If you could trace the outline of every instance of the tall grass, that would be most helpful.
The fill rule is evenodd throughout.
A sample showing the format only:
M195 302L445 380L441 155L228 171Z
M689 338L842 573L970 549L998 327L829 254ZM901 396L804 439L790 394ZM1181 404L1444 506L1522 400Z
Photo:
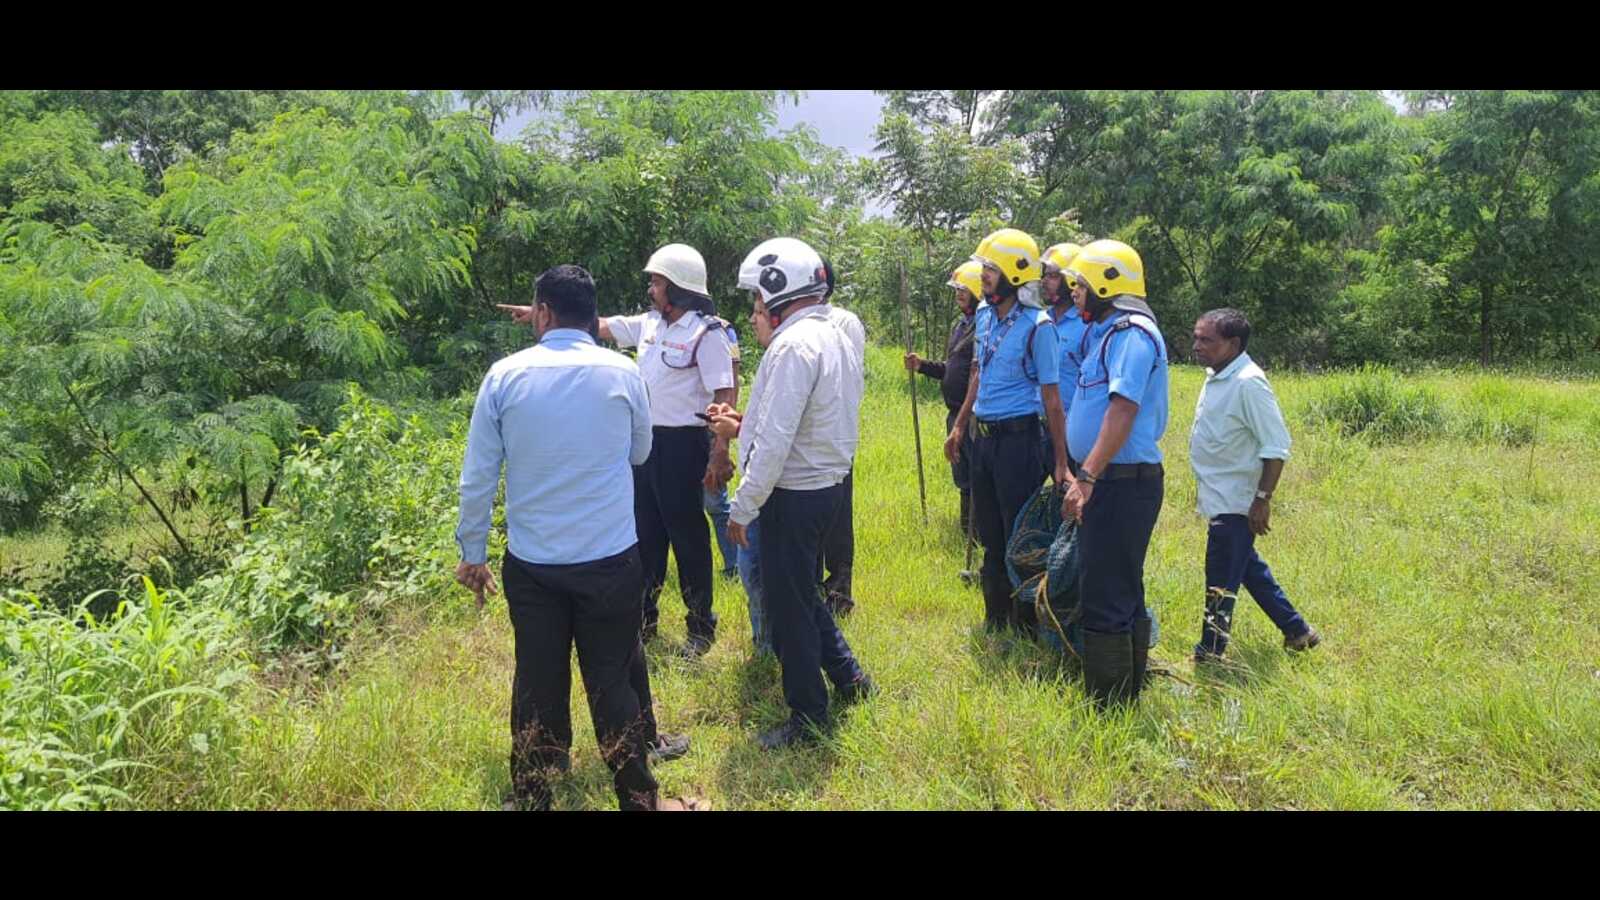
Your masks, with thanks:
M1591 384L1497 375L1368 371L1327 376L1273 375L1296 443L1274 504L1274 532L1257 543L1295 603L1327 639L1315 652L1292 657L1254 604L1240 602L1228 667L1195 672L1187 659L1201 622L1204 534L1187 459L1188 428L1202 373L1186 366L1173 371L1166 496L1147 562L1147 598L1164 626L1153 656L1182 679L1156 679L1135 711L1097 715L1055 657L1033 645L983 635L981 596L956 577L964 564L954 491L939 455L942 413L933 384L920 384L929 520L920 515L906 382L895 350L872 348L856 476L858 609L843 629L884 694L842 714L822 748L762 753L753 736L786 717L775 662L752 658L744 602L737 580L718 580L719 642L700 662L652 652L652 679L661 726L693 737L691 755L657 770L665 792L705 795L722 809L1079 808L1596 808L1600 799L1600 549L1600 480L1580 476L1600 464ZM304 808L494 808L505 788L512 639L502 600L480 615L449 579L460 429L417 427L407 449L398 420L362 459L325 447L320 479L342 463L356 468L309 491L258 539L266 549L331 541L342 527L362 537L352 562L316 570L316 589L344 592L367 611L339 628L342 668L277 670L224 690L215 683L229 655L192 659L179 682L147 681L116 701L125 708L168 685L199 683L228 698L212 721L245 723L231 731L131 718L114 752L88 752L109 722L40 715L45 681L31 671L27 698L5 714L59 726L7 726L6 734L49 735L82 758L73 775L28 775L28 804ZM612 809L609 776L595 749L581 684L573 680L574 770L555 785L558 809ZM334 484L356 484L361 521L315 509ZM669 573L662 624L666 650L684 637L675 577ZM94 632L26 607L27 633ZM222 604L258 650L272 644L241 606ZM183 741L196 732L232 734L203 754ZM95 766L120 761L161 765L161 770L124 765L90 777ZM84 643L77 656L127 651ZM408 486L383 485L373 465Z
M72 809L176 802L203 790L204 756L231 741L239 723L235 695L249 673L242 646L226 614L190 603L180 592L165 593L144 577L142 602L123 602L108 618L98 619L87 611L88 602L65 614L31 594L7 591L0 605L0 809Z

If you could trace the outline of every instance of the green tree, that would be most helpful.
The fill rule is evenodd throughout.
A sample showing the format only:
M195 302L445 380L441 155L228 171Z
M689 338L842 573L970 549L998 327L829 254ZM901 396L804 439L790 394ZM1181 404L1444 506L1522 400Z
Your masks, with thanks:
M103 147L94 126L84 114L71 110L59 113L46 113L35 120L19 117L0 120L0 216L51 223L66 228L86 223L101 235L139 255L147 254L158 240L157 221L143 187L143 174L121 146Z
M1409 101L1418 108L1439 108L1421 117L1422 149L1398 195L1396 222L1383 234L1383 271L1374 278L1402 291L1411 283L1404 275L1420 266L1433 273L1437 289L1427 292L1428 311L1440 332L1431 349L1444 354L1474 343L1482 365L1507 356L1600 349L1591 341L1600 323L1600 295L1593 286L1600 271L1600 119L1600 93L1585 91L1413 91Z

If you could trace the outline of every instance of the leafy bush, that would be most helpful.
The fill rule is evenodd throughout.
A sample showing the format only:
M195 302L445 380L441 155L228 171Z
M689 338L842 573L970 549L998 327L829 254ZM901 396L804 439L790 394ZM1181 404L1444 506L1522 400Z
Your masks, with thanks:
M1368 365L1355 372L1330 375L1320 385L1308 403L1305 412L1306 420L1315 423L1331 423L1347 436L1359 435L1378 442L1415 440L1444 435L1448 421L1443 405L1434 392L1421 385L1408 384L1391 369Z
M265 510L224 571L195 585L195 592L239 615L261 651L310 652L329 662L339 659L347 632L363 614L375 613L394 600L422 598L446 590L456 553L452 538L455 521L456 489L467 410L455 404L401 418L351 384L337 430L301 448L286 462L277 505Z
M131 793L178 795L207 755L229 744L235 723L229 700L249 669L229 615L191 602L181 592L164 592L144 577L142 603L122 603L104 620L88 612L88 599L73 612L61 613L32 594L10 590L0 597L0 791L0 809L81 809L135 803Z

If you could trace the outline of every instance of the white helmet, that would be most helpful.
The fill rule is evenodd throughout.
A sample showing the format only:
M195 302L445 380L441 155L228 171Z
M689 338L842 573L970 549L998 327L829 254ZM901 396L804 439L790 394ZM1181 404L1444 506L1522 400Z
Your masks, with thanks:
M771 239L759 245L747 255L739 269L738 286L742 289L759 291L769 313L775 313L792 301L809 296L822 297L829 288L824 264L819 254L807 244L797 239L784 237Z
M662 247L653 253L643 270L647 273L659 274L682 289L706 297L710 296L707 287L707 267L702 255L691 246L680 243L672 243Z

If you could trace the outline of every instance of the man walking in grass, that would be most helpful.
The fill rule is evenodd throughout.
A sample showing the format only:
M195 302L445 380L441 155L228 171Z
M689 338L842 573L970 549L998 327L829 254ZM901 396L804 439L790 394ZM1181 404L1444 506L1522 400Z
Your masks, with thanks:
M1251 329L1248 320L1241 311L1225 307L1202 314L1193 328L1193 352L1208 374L1197 400L1191 435L1191 464L1196 476L1199 512L1208 519L1205 608L1201 638L1193 653L1196 663L1220 660L1227 649L1238 590L1243 585L1284 636L1286 650L1301 651L1319 645L1320 636L1295 609L1253 545L1256 537L1270 533L1270 502L1289 453L1291 440L1277 401L1265 374L1246 352Z
M687 738L656 734L640 635L644 579L634 522L631 468L651 454L652 436L647 388L634 362L595 345L596 306L594 281L583 268L566 264L543 273L536 282L533 323L540 343L494 363L481 385L473 410L460 483L457 581L476 592L479 605L496 587L486 557L493 502L504 467L508 550L501 568L516 646L512 694L512 793L506 808L550 809L549 771L566 769L572 733L569 709L571 655L574 642L601 753L612 772L618 804L624 810L686 809L694 804L661 800L647 763L651 754L669 758L687 751Z

